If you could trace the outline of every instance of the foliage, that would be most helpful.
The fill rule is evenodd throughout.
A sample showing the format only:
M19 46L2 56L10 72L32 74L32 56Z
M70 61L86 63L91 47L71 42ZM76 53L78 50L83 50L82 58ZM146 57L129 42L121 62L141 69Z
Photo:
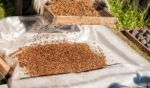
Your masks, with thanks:
M4 7L3 3L0 2L0 19L4 17L5 15Z
M14 9L13 0L0 0L0 19L6 17L6 16L10 16L14 14Z
M147 26L149 27L150 25L150 17L148 13L149 7L145 8L140 5L140 0L109 0L110 6L111 8L110 9L111 13L117 17L118 19L117 25L117 29L121 30L125 30L125 29L129 30L130 29L134 29L141 28Z
M0 77L0 86L2 84L6 84L7 82L7 80L2 78L1 79L1 74Z

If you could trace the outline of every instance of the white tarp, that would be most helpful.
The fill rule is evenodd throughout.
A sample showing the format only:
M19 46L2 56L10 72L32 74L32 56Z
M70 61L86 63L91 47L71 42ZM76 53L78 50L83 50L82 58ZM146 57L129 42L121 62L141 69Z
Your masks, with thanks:
M0 85L0 88L8 88L7 85Z
M5 58L4 58L11 66L15 66L15 70L8 84L9 84L9 88L123 88L121 87L127 88L125 87L137 88L137 86L140 88L149 88L150 86L150 63L132 49L117 36L112 32L112 30L104 26L96 25L92 25L64 26L57 26L49 25L48 28L50 29L38 27L40 26L39 25L45 24L44 21L40 20L40 21L33 25L30 24L34 23L35 19L30 19L14 17L12 18L7 18L0 21L0 51L4 53L5 54ZM114 64L114 65L106 67L106 68L87 72L79 73L74 73L57 75L37 77L32 77L32 78L27 75L24 74L24 69L20 68L14 59L7 56L11 53L20 47L33 43L38 43L42 41L49 41L53 39L55 40L58 39L60 40L65 38L72 41L81 42L85 42L94 43L96 47L100 48L103 52L106 57L107 63L109 65ZM149 84L149 87L145 87L148 86Z

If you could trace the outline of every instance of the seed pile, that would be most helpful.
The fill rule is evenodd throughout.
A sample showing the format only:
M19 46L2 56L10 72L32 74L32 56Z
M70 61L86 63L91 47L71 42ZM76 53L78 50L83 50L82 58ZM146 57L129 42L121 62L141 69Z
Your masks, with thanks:
M102 53L94 53L87 44L83 43L69 43L65 42L67 43L48 44L43 45L39 44L28 46L25 47L20 49L18 54L15 55L18 59L20 66L26 68L29 75L32 76L33 76L51 75L65 73L80 72L92 70L104 67L106 65L105 60L105 58Z
M49 10L53 12L56 16L57 15L61 16L59 15L64 16L99 16L98 10L97 12L94 7L90 6L90 2L89 4L88 0L87 1L81 0L82 1L68 0L57 0L51 5L49 5Z

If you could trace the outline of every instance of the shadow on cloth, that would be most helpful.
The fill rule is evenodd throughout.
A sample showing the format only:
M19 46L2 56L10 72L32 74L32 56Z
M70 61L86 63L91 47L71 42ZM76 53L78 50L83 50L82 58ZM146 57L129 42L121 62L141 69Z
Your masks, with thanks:
M119 83L113 83L107 88L150 88L150 77L146 76L141 76L138 74L137 73L136 77L133 78L133 82L138 86L133 87L126 85L128 86L124 85L123 85Z

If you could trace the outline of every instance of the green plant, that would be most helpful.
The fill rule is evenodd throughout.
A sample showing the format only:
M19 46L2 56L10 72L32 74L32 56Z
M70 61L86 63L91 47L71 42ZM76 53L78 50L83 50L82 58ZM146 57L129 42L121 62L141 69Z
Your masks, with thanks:
M109 0L110 6L111 8L110 9L111 13L117 17L118 19L118 21L116 25L117 29L122 30L127 30L141 28L147 26L149 27L150 25L150 18L148 13L149 9L149 7L145 8L143 8L140 4L140 0Z
M14 9L13 0L0 0L0 19L5 17L8 16L12 16L14 13Z
M0 86L2 84L6 84L7 82L6 78L5 80L2 74L0 72Z
M7 80L2 78L0 78L0 86L2 84L6 84L7 82Z
M0 2L0 19L4 17L5 16L5 12L3 3Z

